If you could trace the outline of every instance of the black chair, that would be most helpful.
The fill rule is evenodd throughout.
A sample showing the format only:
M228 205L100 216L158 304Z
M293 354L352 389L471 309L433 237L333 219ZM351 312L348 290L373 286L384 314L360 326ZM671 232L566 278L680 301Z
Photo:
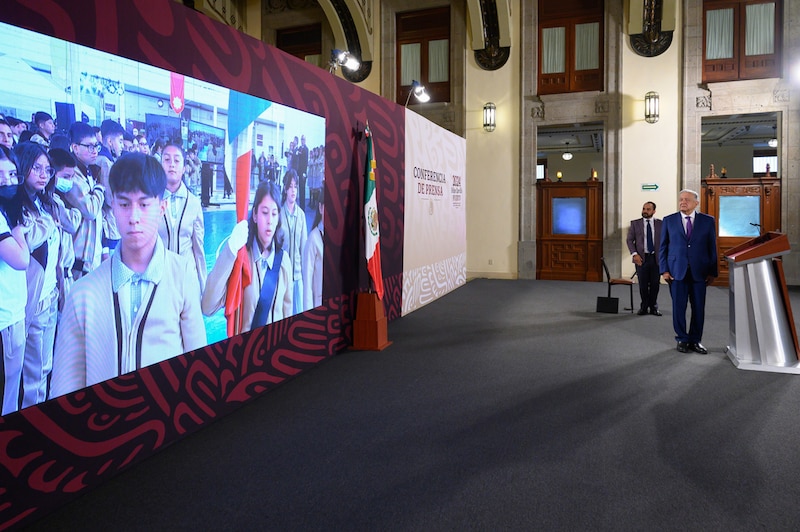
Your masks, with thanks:
M611 290L612 286L616 285L621 286L629 285L630 293L630 302L631 300L630 312L633 313L634 311L633 300L633 287L634 283L632 279L622 278L612 278L606 263L605 262L604 257L601 257L601 261L605 274L607 280L608 288L608 298L611 298Z

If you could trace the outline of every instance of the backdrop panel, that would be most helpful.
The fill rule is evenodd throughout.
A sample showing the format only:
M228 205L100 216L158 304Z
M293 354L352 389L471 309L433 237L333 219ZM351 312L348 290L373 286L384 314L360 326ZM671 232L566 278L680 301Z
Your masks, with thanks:
M466 283L466 214L465 210L466 174L466 140L412 112L406 110L405 173L406 201L406 219L404 251L403 302L402 310L403 316Z

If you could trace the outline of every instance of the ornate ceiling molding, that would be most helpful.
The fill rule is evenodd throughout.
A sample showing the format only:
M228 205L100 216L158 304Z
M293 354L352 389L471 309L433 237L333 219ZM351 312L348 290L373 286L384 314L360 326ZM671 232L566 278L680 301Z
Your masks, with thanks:
M510 46L501 46L501 21L496 0L480 0L480 13L475 13L474 1L469 3L471 17L479 16L482 23L483 40L484 47L474 51L475 60L482 69L492 71L501 68L508 60L510 56ZM507 8L507 2L501 2L501 5ZM509 16L508 10L503 13ZM504 42L509 39L502 39Z
M330 2L335 11L343 30L346 43L346 49L361 62L360 68L352 72L342 68L342 76L349 81L357 83L365 80L371 72L372 62L363 60L362 49L361 43L353 14L348 7L346 0L331 0ZM365 12L359 13L363 16Z
M319 7L319 2L316 0L263 0L263 10L265 14L272 14L281 13L285 11L299 10L315 8Z
M642 17L643 23L642 33L630 35L630 42L633 49L637 54L646 57L654 57L660 55L666 51L671 44L673 36L673 31L662 31L663 4L663 0L644 0Z

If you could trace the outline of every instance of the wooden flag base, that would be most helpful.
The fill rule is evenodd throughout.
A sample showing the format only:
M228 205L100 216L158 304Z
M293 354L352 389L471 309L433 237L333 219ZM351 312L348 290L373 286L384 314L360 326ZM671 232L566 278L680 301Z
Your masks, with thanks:
M359 293L357 298L356 317L353 326L353 343L352 348L356 350L373 350L380 351L392 344L388 339L387 325L388 321L385 316L382 302L374 292Z

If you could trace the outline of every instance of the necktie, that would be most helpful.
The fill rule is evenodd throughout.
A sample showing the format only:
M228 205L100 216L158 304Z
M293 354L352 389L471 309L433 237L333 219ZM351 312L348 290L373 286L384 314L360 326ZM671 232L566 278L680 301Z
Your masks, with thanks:
M685 217L686 221L686 235L688 240L691 236L692 232L692 223L690 215Z
M141 289L142 277L138 274L134 274L131 278L131 317L131 323L134 324L141 302Z
M646 237L647 253L654 253L654 244L652 230L649 218L646 222L647 224L646 233Z

